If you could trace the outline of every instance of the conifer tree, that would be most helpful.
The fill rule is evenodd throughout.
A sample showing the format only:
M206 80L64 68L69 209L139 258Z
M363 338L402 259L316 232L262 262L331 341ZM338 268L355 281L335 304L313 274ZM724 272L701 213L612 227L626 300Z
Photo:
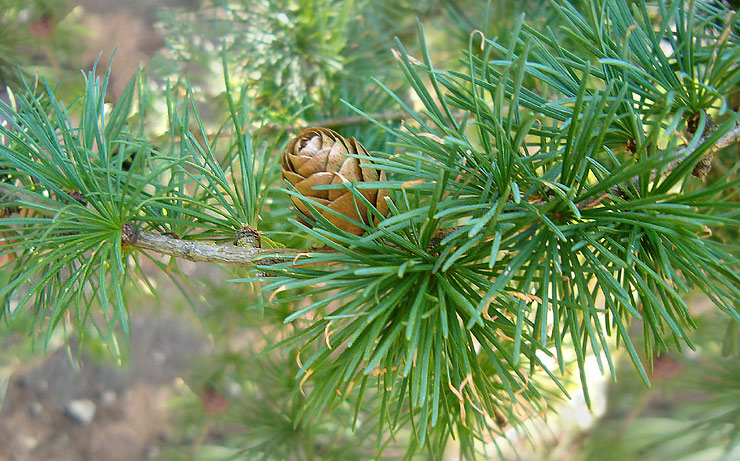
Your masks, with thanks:
M466 459L492 450L577 391L590 403L585 361L593 356L602 372L615 375L614 352L625 353L647 386L655 356L694 347L696 323L687 301L689 293L702 292L734 326L740 321L740 259L734 235L740 223L738 165L727 161L739 142L740 16L730 5L719 1L532 1L519 7L542 13L532 18L496 10L494 3L426 2L416 5L417 25L405 23L413 1L265 0L205 3L193 18L164 14L170 52L148 76L137 75L112 107L105 102L108 75L85 74L83 93L74 101L60 101L51 82L25 78L0 110L7 123L0 127L2 299L4 323L30 312L34 337L43 346L59 329L103 339L113 355L119 354L136 310L125 301L134 291L158 292L152 280L162 275L216 313L216 335L238 325L251 332L249 351L236 358L226 349L205 373L208 395L220 396L226 366L242 391L224 418L239 425L219 447L203 447L202 456L278 459L362 459L377 456L441 456L452 443ZM217 289L205 291L180 267L183 259L225 268ZM444 17L453 55L437 54L425 22ZM159 136L152 127L159 115L167 118L166 132ZM213 93L209 72L219 73L222 86ZM239 295L237 312L220 300ZM207 103L223 116L203 115ZM151 100L165 101L160 114Z

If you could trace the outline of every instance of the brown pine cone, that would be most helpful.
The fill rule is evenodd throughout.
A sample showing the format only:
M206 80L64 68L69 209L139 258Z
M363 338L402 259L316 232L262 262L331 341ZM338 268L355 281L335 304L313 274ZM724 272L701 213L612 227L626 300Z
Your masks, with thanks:
M314 186L333 184L385 181L385 172L369 166L369 155L366 149L354 138L346 139L334 131L326 128L311 128L305 130L290 142L282 156L282 178L288 182L301 194L343 215L352 220L369 224L372 217L363 203L355 198L349 190L342 188L330 190L314 190ZM360 193L384 216L388 210L386 201L387 191L383 189L359 189ZM364 229L325 210L316 207L321 214L340 229L356 235L363 235ZM296 207L299 215L306 217L311 216L309 209L298 197L291 196L292 201ZM368 161L347 156L349 154L368 157Z

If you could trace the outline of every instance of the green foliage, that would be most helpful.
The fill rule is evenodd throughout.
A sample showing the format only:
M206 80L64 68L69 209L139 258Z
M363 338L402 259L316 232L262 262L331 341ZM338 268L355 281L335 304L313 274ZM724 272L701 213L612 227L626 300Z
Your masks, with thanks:
M197 13L184 22L173 15L163 15L164 28L168 29L170 57L162 65L175 75L184 64L202 70L213 67L210 57L214 50L224 49L225 63L239 79L248 85L250 97L261 107L270 107L272 111L264 114L273 120L290 123L298 112L306 120L337 117L347 109L340 104L340 98L352 86L363 86L366 91L352 93L366 100L379 93L369 85L368 75L379 75L388 71L391 57L388 51L395 28L391 25L380 21L375 12L374 2L363 0L338 1L332 0L227 1L205 2Z
M549 8L560 28L534 27L518 16L495 40L485 33L493 7L466 31L469 40L458 61L436 68L422 25L412 46L396 41L398 72L388 70L390 34L406 31L380 12L401 2L276 1L207 3L193 18L167 22L172 58L212 70L214 51L219 50L219 107L225 115L213 123L195 95L210 82L202 75L163 84L169 131L155 146L146 139L147 94L135 79L112 109L104 104L106 82L88 74L84 93L70 107L59 101L47 83L15 95L15 104L0 106L9 124L0 128L4 205L26 210L0 220L0 255L12 255L6 287L0 289L6 320L29 308L47 340L59 325L84 332L91 325L114 346L114 333L126 329L128 313L122 297L127 288L148 284L142 261L147 258L187 292L194 292L175 260L121 245L127 224L187 240L223 244L246 226L262 231L263 243L285 257L264 261L247 274L238 269L227 288L245 291L244 329L255 323L250 362L224 347L208 369L192 380L191 411L215 396L230 402L212 418L237 428L221 447L203 446L197 456L331 458L369 457L402 444L409 458L421 452L438 459L454 441L466 459L505 440L511 429L527 434L526 423L568 396L570 375L578 375L587 404L586 359L594 356L601 371L615 374L613 351L623 349L646 384L652 358L673 348L694 347L690 331L697 327L685 298L695 289L705 293L732 322L740 322L739 248L710 236L714 230L740 227L737 164L703 182L689 177L694 167L740 120L728 101L736 96L740 73L740 16L718 2L553 2ZM287 141L287 125L364 114L364 125L331 121L371 149L373 166L386 172L386 182L330 185L320 189L345 189L375 217L360 237L342 231L317 212L307 224L291 218L287 197L298 192L280 188L277 160ZM440 4L458 31L466 29L476 11L447 0ZM360 192L360 187L390 190L389 215L384 217ZM229 379L239 384L241 392L229 394ZM383 113L401 110L404 123ZM298 256L282 247L310 248ZM329 208L304 198L316 211ZM630 332L642 328L641 343ZM239 325L232 311L229 329Z
M69 323L81 326L91 322L101 334L112 334L119 323L126 332L128 320L123 304L121 285L131 277L132 268L122 253L120 232L123 224L135 218L139 210L137 203L144 194L145 177L136 182L122 170L122 156L113 157L114 146L126 139L121 130L130 110L135 84L131 84L105 123L103 98L107 79L102 83L91 72L86 79L85 97L75 105L81 121L79 126L74 126L68 108L55 99L54 93L45 81L39 92L27 86L25 95L16 96L17 110L3 103L0 112L10 122L9 126L0 127L2 160L0 167L7 174L8 190L23 192L10 206L22 206L28 211L20 216L4 218L1 223L3 246L0 254L13 256L8 283L0 292L4 316L11 316L30 305L34 311L34 330L46 329L46 343L56 327ZM102 307L105 327L101 327L91 311L94 306ZM89 197L91 207L86 206Z
M348 401L331 413L323 413L317 420L295 424L296 418L306 402L298 388L304 386L294 377L298 368L294 355L280 356L276 354L263 355L245 361L241 354L227 353L215 353L208 356L209 369L196 369L188 390L181 392L178 417L191 423L185 426L184 441L195 438L204 430L223 431L228 435L221 443L194 445L186 443L165 453L164 459L181 459L185 455L197 460L255 459L280 460L292 458L341 460L371 458L377 451L374 441L375 423L372 412L377 399L369 399L365 403L370 409L356 413L352 403ZM254 336L253 341L259 345L265 338ZM259 350L251 349L252 354L257 354Z
M738 405L738 380L740 376L737 345L739 338L736 323L720 322L714 312L709 311L697 316L701 326L696 336L697 352L691 356L672 353L658 359L655 368L654 388L649 391L628 372L610 392L610 409L599 426L593 428L578 459L592 459L595 455L610 460L638 457L647 460L675 459L679 460L702 459L711 460L734 459L739 451L738 427L740 419ZM734 350L727 350L722 345L723 336L726 342L734 343ZM619 417L623 412L628 412L628 417Z
M3 0L0 6L0 85L15 88L19 87L18 68L33 65L48 65L58 69L69 61L74 40L79 37L79 30L75 27L74 20L67 18L69 11L66 0L37 0L30 2L23 0Z
M33 305L35 331L45 331L45 344L59 325L71 328L93 325L97 333L107 338L115 355L118 347L114 334L119 325L126 333L128 320L123 298L125 287L144 284L149 291L154 291L139 263L139 257L147 258L182 285L183 277L174 261L167 262L122 245L121 235L125 224L139 223L143 228L173 233L184 238L207 238L233 241L235 231L247 225L257 226L258 208L266 196L264 185L276 180L276 165L265 158L273 149L240 130L252 115L243 88L238 100L229 92L226 100L233 110L229 124L236 127L230 136L203 143L187 128L193 119L201 139L208 139L190 91L182 102L167 93L173 134L168 155L159 152L135 132L144 125L128 124L135 100L144 100L136 79L132 80L112 111L103 103L108 76L102 81L94 76L94 70L85 78L85 92L70 108L57 100L45 80L41 89L26 87L26 93L14 97L16 108L1 102L0 114L11 123L0 128L2 138L0 168L4 172L3 205L11 209L22 206L24 213L3 218L0 222L1 256L9 256L7 283L0 291L3 306L2 317L11 319L21 310ZM97 307L103 308L103 326L94 313Z
M698 110L724 107L720 91L737 69L713 77L709 68L723 65L724 58L692 64L691 85L682 71L681 54L661 55L658 40L647 41L648 31L627 41L623 34L640 19L614 2L592 3L591 16L583 16L566 3L558 8L564 18L582 29L568 33L596 56L578 55L559 48L556 39L519 24L509 45L487 40L483 54L468 52L468 72L435 71L424 47L420 59L410 57L399 42L402 70L425 109L421 113L394 96L415 122L398 129L385 127L397 140L397 153L376 153L375 166L386 171L390 180L381 185L393 191L392 213L358 240L318 218L303 230L337 252L261 268L278 277L266 289L298 290L310 285L326 295L287 318L286 322L310 314L312 325L282 344L310 355L298 376L310 373L317 383L307 418L338 399L329 390L367 380L376 369L383 373L376 386L385 392L383 409L392 430L394 408L411 407L417 442L440 454L447 440L434 436L456 429L462 438L498 431L487 422L501 412L516 425L514 409L521 400L537 409L543 393L527 376L550 373L538 357L554 349L559 371L566 373L565 346L573 347L587 403L590 398L583 373L586 355L595 354L601 368L614 372L609 336L627 350L646 383L649 379L627 331L634 318L643 323L646 357L691 339L685 331L694 327L682 295L695 288L705 291L728 316L740 321L735 305L739 298L736 249L706 238L706 229L739 224L736 205L725 192L736 190L735 170L694 192L682 191L682 183L702 154L740 119L733 114L708 138L701 137L707 122L703 112L691 146L697 149L664 177L653 172L664 171L681 156L673 132ZM738 21L735 15L703 38L723 47L722 33ZM726 16L712 11L707 18L688 10L700 26ZM523 86L526 76L540 80L539 94ZM681 3L670 10L680 22L686 10ZM692 43L678 33L670 37L683 48ZM325 188L347 187L366 206L371 207L351 184ZM326 331L343 352L337 358ZM636 142L636 153L628 152L628 141ZM623 36L607 41L613 31Z

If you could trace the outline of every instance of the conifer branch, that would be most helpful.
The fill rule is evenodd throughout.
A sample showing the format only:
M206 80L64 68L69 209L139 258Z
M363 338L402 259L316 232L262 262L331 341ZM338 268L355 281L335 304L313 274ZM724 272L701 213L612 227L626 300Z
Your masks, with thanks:
M122 244L196 262L204 262L246 266L261 262L266 263L282 262L285 256L297 256L306 252L295 249L265 249L254 246L237 246L229 244L213 244L181 239L166 235L141 230L131 223L127 223L122 234ZM38 202L33 195L0 183L0 206L5 210L5 203L15 203L19 202L32 203ZM740 123L729 131L707 150L705 158L710 157L722 149L740 141ZM664 176L677 167L697 149L699 144L694 149L687 145L677 150L678 158L670 163L663 172ZM596 205L603 196L577 204L579 209L589 208ZM612 187L610 192L618 196L628 184L620 184ZM36 213L53 216L53 210L38 209ZM636 183L637 178L633 178L631 182ZM711 133L704 135L705 140Z
M359 115L319 120L312 122L294 125L285 126L274 124L265 125L259 129L266 133L276 133L281 131L290 132L299 132L309 128L320 126L326 128L335 128L371 123L370 120L389 122L396 121L401 121L413 118L408 112L402 111L388 111L390 112L371 113L367 115ZM230 131L222 131L224 132L212 133L207 134L209 139L230 137L234 134ZM464 120L465 114L455 114L455 120L460 121ZM417 114L422 118L428 119L429 117L424 114Z
M0 182L0 212L4 212L9 211L9 209L14 209L18 206L16 205L7 206L6 204L15 202L36 203L36 199L34 195L19 189L13 188L6 184ZM5 215L0 213L0 217Z
M329 128L334 128L369 123L368 117L359 115L345 117L321 120L304 124L285 127L277 125L265 125L264 131L270 133L281 131L301 131L308 128L319 126ZM379 121L396 121L411 118L408 113L401 111L394 111L392 112L375 113L368 115L373 119Z
M180 239L167 235L139 230L132 224L128 223L124 227L122 234L122 243L130 246L196 262L220 263L243 266L255 264L281 262L285 261L285 256L297 256L305 252L293 249L266 249L254 247L236 246L229 244L212 244Z
M711 159L716 153L722 149L740 141L740 123L736 123L734 128L725 133L718 141L709 147L703 157L705 159ZM677 167L687 158L692 155L697 148L711 135L713 130L709 130L704 135L700 143L698 143L694 149L689 149L690 146L686 146L681 148L676 151L679 157L670 163L664 174L667 174Z
M218 263L243 266L255 264L271 264L285 261L287 257L293 257L307 253L303 250L291 249L269 249L253 246L238 246L230 244L222 244L206 243L181 239L167 235L141 230L134 223L128 223L123 226L121 241L123 245L129 246L196 262ZM0 209L9 214L20 204L26 203L36 205L42 205L33 194L0 183ZM53 217L57 212L50 208L34 208L33 213L40 216ZM11 203L15 204L10 206L5 205Z
M736 123L734 128L725 133L718 141L709 147L703 158L711 160L715 154L724 148L736 143L740 142L740 123ZM677 158L668 164L668 165L662 172L663 176L667 175L695 152L711 134L711 131L704 135L702 140L695 147L687 146L682 147L676 150ZM619 196L623 196L623 191L627 189L631 183L635 188L639 182L639 177L633 177L630 181L614 185L610 189L610 194ZM577 209L585 209L590 208L598 204L604 197L600 196L577 204ZM653 177L659 173L656 168L652 173ZM707 167L704 174L710 170Z

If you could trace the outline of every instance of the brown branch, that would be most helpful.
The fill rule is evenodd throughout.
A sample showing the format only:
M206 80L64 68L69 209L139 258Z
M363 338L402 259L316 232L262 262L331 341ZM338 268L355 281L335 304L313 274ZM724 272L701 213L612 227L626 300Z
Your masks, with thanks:
M122 230L122 244L192 261L229 264L234 265L275 264L307 253L296 249L265 249L254 246L237 246L229 244L213 244L181 239L166 235L140 230L132 223L127 223ZM12 187L7 184L0 183L0 209L10 208L3 204L21 202L30 204L41 205L35 195ZM726 133L713 145L708 149L705 158L710 157L723 148L740 141L740 124L736 124L734 128ZM666 175L696 151L687 146L678 150L679 158L670 163L662 173ZM579 209L589 208L598 204L605 196L577 204ZM32 212L46 216L54 216L58 210L37 208ZM619 195L621 189L628 184L623 184L610 187L611 194ZM701 142L708 138L708 133ZM633 184L637 178L632 178Z
M7 208L6 203L18 202L37 203L37 199L34 195L23 190L20 190L13 188L6 184L0 182L0 208L4 209Z
M736 143L740 142L740 123L736 123L734 127L717 140L718 141L709 147L695 169L694 174L700 177L705 176L708 172L714 155L722 149ZM695 148L688 148L691 146L685 146L676 150L678 158L670 162L666 168L662 171L663 176L667 175L695 152L709 137L712 133L710 132L705 134ZM631 185L635 187L639 184L639 177L634 177L630 180L613 186L609 189L609 194L619 196L623 196L622 190L627 188ZM577 204L577 209L586 209L598 205L608 194L605 194ZM659 169L654 169L651 174L655 176L659 173Z
M307 124L284 127L276 125L268 125L264 126L263 130L268 133L272 133L280 131L301 131L309 128L318 126L330 128L348 126L369 123L368 117L360 115L352 116L338 118L321 120ZM373 113L367 115L371 118L380 121L394 121L401 120L411 117L407 112L395 111L397 112Z
M318 127L334 128L362 124L371 122L364 116L360 115L337 118L320 120L312 122L296 125L284 126L273 124L264 125L257 128L257 131L261 131L268 134L276 133L281 131L290 132L299 132L309 128ZM392 121L403 120L411 117L408 113L399 111L394 112L372 113L367 115L376 121ZM218 132L211 132L207 133L208 140L233 136L233 131L220 131Z
M334 128L361 124L370 122L366 116L358 115L338 118L319 120L299 125L283 126L271 124L263 126L257 130L267 133L276 133L281 131L290 132L299 132L310 128L317 127ZM377 121L392 121L405 120L413 117L406 112L397 111L395 112L385 112L368 114L369 117ZM208 133L209 140L219 137L228 137L234 134L228 130L228 132ZM458 114L454 117L459 121L463 120L465 114ZM429 118L424 114L418 114L423 118Z
M734 128L725 133L717 142L709 147L701 160L707 159L711 160L718 151L740 141L740 123L736 123ZM664 174L668 174L669 173L678 166L687 158L693 154L697 148L705 142L708 137L712 134L712 130L704 135L702 140L697 145L696 149L689 149L689 146L682 147L675 152L679 154L679 158L670 163ZM709 169L708 167L702 176L698 177L703 177L708 173Z
M230 244L215 244L181 239L166 235L140 230L134 223L128 223L123 226L121 240L123 245L129 246L196 262L218 263L245 266L255 264L274 264L307 254L306 250L288 249L271 249L259 248L255 245L247 246L238 246ZM27 203L37 206L42 205L36 196L25 191L16 189L6 184L0 183L0 209L5 210L9 208L6 204L15 203ZM34 208L32 213L40 216L51 217L55 216L58 211L50 208ZM323 248L320 252L327 252ZM259 242L256 238L253 242Z
M128 223L124 227L122 234L122 243L130 246L197 262L219 263L235 265L267 264L285 261L291 257L296 257L306 252L293 249L266 249L254 247L236 246L229 244L212 244L180 239L165 235L136 229L132 224Z

